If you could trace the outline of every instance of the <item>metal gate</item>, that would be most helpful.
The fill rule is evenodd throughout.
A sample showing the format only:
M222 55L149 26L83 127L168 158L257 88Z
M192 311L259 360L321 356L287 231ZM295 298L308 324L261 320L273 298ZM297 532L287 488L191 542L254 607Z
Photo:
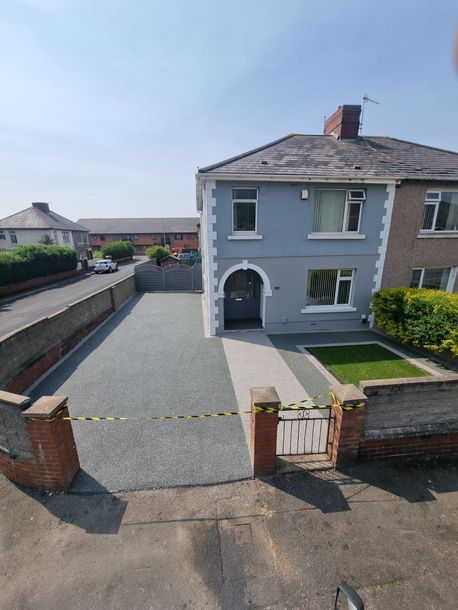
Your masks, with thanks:
M136 286L137 291L142 292L167 291L197 291L202 290L202 263L196 263L192 266L188 265L178 265L166 267L159 267L150 262L146 262L135 266L134 270Z
M335 418L332 413L332 408L327 409L307 410L302 410L291 412L283 412L278 422L277 445L277 449L276 454L280 456L322 454L330 453L334 432L334 426Z

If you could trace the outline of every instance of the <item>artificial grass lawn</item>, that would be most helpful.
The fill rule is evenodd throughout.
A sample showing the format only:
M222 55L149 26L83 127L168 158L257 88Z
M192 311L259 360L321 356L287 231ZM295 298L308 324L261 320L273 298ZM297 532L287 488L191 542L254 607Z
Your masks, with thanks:
M361 380L373 380L406 377L419 377L430 376L427 372L415 366L396 354L376 344L366 345L335 346L325 347L310 347L306 349L315 356L341 383L351 383L357 386Z

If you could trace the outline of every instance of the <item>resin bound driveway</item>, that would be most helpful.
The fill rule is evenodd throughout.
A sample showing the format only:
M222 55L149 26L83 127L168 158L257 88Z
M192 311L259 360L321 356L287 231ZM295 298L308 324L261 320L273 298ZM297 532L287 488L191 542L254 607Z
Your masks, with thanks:
M204 337L200 295L188 294L158 293L137 295L93 335L33 391L32 396L51 395L69 395L70 416L116 416L133 417L208 413L238 409L221 339ZM82 468L73 485L73 491L86 492L114 491L216 483L246 478L251 476L249 456L240 416L194 420L166 421L74 422L73 426Z

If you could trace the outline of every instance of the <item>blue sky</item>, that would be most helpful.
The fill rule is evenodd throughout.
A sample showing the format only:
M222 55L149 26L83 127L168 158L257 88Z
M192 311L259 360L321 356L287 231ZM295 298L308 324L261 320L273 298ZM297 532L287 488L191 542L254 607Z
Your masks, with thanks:
M197 166L207 165L290 133L322 133L323 115L332 113L341 103L359 103L365 92L382 103L378 106L368 104L364 128L366 135L388 135L458 151L458 76L452 60L453 41L458 22L458 5L455 0L319 0L232 0L224 3L207 0L2 0L0 10L0 218L15 212L38 200L51 202L53 209L70 218L120 216L178 216L195 214L194 177Z

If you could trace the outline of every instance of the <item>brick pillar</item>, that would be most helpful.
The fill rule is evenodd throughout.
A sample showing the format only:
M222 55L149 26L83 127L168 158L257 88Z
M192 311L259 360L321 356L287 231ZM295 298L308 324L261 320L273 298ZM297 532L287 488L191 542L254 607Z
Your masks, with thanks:
M345 385L332 386L331 391L334 395L336 399L336 403L333 407L333 413L335 417L331 448L329 452L333 465L338 467L358 460L359 446L363 436L363 432L365 412L365 406L368 398L355 386L351 384L343 384ZM351 406L355 406L350 410L345 410Z
M68 416L67 397L43 396L28 409L22 413L26 420L27 428L38 470L39 479L33 486L48 490L65 491L69 488L73 478L80 468L71 422L63 419Z
M277 393L274 387L250 388L251 402L251 416L250 449L253 472L253 477L266 476L274 474L276 469L276 452L278 419L278 412L270 413L263 412L262 409L272 408L278 410L281 404Z

